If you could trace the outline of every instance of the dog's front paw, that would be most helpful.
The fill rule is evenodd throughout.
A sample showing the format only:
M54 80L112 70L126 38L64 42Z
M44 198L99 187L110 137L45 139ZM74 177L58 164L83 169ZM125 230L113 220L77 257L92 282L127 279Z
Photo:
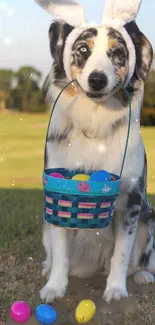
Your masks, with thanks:
M149 272L145 271L139 271L141 272L137 272L134 276L134 280L137 284L142 285L146 285L152 283L154 283L155 280L154 275Z
M40 292L40 298L47 303L51 303L54 299L58 298L62 298L65 295L68 283L67 281L63 286L60 279L60 281L59 285L51 285L47 283L47 285L43 287L43 288Z
M126 287L120 287L116 285L117 286L107 286L105 291L104 294L104 299L109 303L113 300L117 300L117 301L121 299L121 298L128 297L128 293L126 289Z

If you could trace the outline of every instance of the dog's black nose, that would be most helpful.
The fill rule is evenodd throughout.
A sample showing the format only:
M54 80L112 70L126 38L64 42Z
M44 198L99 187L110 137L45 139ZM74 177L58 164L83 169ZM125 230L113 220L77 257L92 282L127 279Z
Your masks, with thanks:
M89 79L88 80L91 87L93 89L97 91L99 91L106 87L108 82L108 80L105 74L100 72L93 72L89 75Z

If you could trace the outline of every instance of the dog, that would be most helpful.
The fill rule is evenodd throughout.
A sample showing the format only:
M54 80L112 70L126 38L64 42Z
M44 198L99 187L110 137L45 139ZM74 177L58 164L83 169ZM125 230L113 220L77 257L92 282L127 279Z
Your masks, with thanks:
M44 85L44 91L49 101L54 102L56 98L68 81L68 77L64 65L64 58L68 59L68 67L71 79L77 81L66 88L59 99L50 124L45 153L45 168L62 167L72 170L81 168L85 173L95 170L106 170L119 176L125 146L128 124L128 99L118 84L124 85L130 96L132 109L131 126L127 155L122 176L122 182L116 202L112 224L106 228L98 230L70 230L54 227L45 223L43 230L43 244L47 255L44 263L43 276L48 276L48 282L40 292L41 299L51 303L56 298L64 296L67 288L69 275L80 277L88 277L98 273L103 273L107 275L107 284L103 296L106 301L117 300L128 296L126 281L128 275L133 275L136 283L143 284L153 283L155 271L155 255L154 236L155 214L153 209L147 198L147 162L145 149L142 140L140 130L140 115L143 99L145 81L149 71L153 55L152 47L148 39L139 29L134 19L124 25L125 32L129 35L135 49L135 63L131 78L128 80L131 54L127 45L125 34L110 26L83 26L80 32L74 34L74 41L70 48L66 50L66 40L75 28L66 22L58 19L52 23L49 30L50 48L53 59L53 65ZM37 0L41 3L46 1Z

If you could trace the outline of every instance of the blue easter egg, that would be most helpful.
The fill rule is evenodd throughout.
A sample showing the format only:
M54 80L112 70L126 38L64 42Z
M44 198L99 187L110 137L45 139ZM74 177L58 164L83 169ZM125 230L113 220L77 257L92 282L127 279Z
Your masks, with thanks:
M91 175L90 180L91 181L99 182L110 181L111 176L110 175L107 171L103 170L100 170L95 172Z
M55 310L52 306L44 304L42 304L38 306L37 307L35 311L35 316L37 320L40 324L47 325L52 325L57 319L57 314Z

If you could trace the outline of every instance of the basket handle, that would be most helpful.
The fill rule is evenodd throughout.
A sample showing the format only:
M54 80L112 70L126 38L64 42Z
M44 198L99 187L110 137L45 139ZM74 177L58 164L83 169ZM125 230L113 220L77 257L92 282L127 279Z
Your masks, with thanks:
M128 121L128 125L126 141L123 157L122 162L120 173L120 178L121 178L125 162L127 151L129 139L131 124L131 101L130 96L128 92L125 87L121 84L118 84L119 88L121 88L124 92L126 95L128 99L129 117ZM73 81L68 82L63 88L60 92L55 101L53 105L52 112L51 110L50 118L46 135L46 142L47 144L48 139L48 135L50 126L53 113L57 103L60 97L63 92L71 83L76 82L76 80L71 80ZM44 164L45 166L45 161ZM46 148L46 144L45 145Z

